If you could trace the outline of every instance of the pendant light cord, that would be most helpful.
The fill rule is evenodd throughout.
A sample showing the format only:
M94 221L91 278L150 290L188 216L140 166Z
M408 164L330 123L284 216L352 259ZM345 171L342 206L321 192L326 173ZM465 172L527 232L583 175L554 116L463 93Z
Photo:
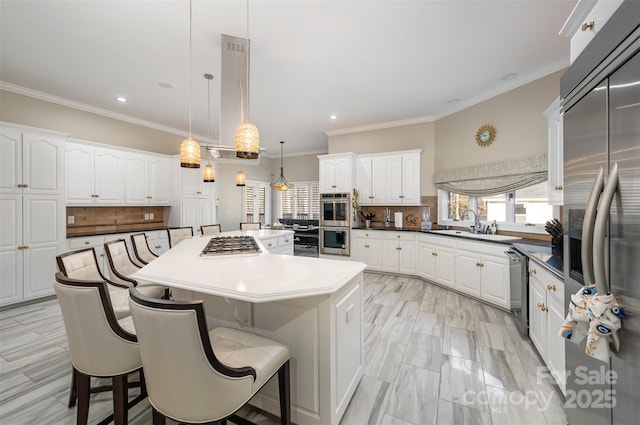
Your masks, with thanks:
M250 63L250 50L249 27L249 0L247 0L246 5L247 16L246 17L246 45L247 49L246 56L247 63L246 76L246 82L247 88L246 86L247 96L246 102L247 112L247 121L249 121L250 113L250 91L249 87L250 83L249 75Z
M192 1L190 0L189 5L189 138L192 138Z

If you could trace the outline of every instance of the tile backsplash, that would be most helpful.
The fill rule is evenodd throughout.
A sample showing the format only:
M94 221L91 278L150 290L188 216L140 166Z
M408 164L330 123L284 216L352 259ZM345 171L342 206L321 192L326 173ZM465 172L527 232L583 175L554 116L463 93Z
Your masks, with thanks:
M394 227L394 212L399 211L403 213L403 229L419 230L421 228L422 206L430 206L431 219L432 223L436 221L436 216L437 196L421 196L421 206L404 206L398 205L388 206L391 212L391 226ZM361 206L360 208L363 214L371 213L375 214L371 224L372 228L379 227L384 227L384 217L383 212L386 206ZM360 220L361 226L364 227L364 219L361 215Z
M165 223L165 207L157 206L147 206L143 207L66 207L67 225L67 236L73 236L111 233L155 229L163 227Z

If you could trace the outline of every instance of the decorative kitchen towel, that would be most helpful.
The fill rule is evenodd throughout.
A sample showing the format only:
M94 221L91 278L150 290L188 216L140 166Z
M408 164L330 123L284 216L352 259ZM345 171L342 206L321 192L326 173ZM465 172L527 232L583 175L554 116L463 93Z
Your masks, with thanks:
M594 287L585 286L572 296L567 317L560 330L559 335L576 343L580 342L584 337L574 338L579 335L573 331L582 323L588 323L589 327L587 335L587 341L585 350L586 354L604 362L608 362L610 354L609 337L620 329L622 312L613 294L599 295Z

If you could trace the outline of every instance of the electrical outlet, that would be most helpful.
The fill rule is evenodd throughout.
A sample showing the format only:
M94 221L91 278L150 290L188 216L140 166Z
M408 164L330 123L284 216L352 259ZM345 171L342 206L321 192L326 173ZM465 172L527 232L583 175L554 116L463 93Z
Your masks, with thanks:
M73 216L68 216L67 219L67 224L74 224L75 222L75 217Z
M144 220L148 220L150 219L150 215L149 213L145 213L144 216Z
M154 219L154 213L149 213L149 219L152 220Z

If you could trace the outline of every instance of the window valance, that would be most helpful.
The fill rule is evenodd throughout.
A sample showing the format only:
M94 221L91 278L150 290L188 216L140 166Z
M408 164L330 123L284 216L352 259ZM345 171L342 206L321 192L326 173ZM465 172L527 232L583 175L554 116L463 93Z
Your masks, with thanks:
M434 179L436 186L441 189L470 196L487 196L505 193L533 185L547 180L548 163L546 154L520 158L504 161L489 163L454 169L440 170L435 172Z

